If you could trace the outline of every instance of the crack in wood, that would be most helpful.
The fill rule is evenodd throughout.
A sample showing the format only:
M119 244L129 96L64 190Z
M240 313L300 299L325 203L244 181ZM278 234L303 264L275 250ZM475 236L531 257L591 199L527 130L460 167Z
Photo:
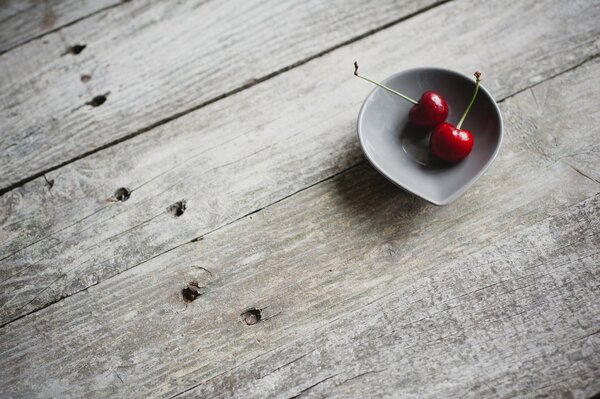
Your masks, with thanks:
M317 382L303 389L297 394L293 396L289 397L289 399L294 399L298 398L302 396L319 385L339 375L341 373L337 373L330 376L320 380Z
M267 354L271 353L280 349L280 347L275 347L263 353L256 357L247 360L237 365L215 375L198 384L196 384L191 387L177 393L169 397L168 399L173 399L183 395L206 383L218 378L236 369L237 368L250 363L261 357L266 357Z
M570 167L579 174L584 177L597 184L600 184L600 181L599 181L588 175L582 171L580 169L569 164Z
M366 375L375 374L381 373L388 370L389 369L380 369L378 370L372 370L360 373L341 382L340 385L342 385L346 383L360 378Z
M310 354L311 354L316 350L312 350L308 352L288 362L287 362L280 366L272 370L263 376L262 376L258 379L262 379L286 367L304 358Z

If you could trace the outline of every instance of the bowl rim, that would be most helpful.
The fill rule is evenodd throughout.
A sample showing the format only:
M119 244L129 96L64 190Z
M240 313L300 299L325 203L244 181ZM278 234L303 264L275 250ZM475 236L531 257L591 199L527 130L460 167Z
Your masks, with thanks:
M373 167L381 174L394 184L404 190L437 206L447 205L455 200L467 191L487 170L496 158L503 142L504 134L504 124L501 113L496 100L484 86L480 84L479 90L485 92L491 99L499 121L499 139L492 155L483 167L473 176L469 182L446 198L441 201L438 201L425 195L420 194L400 184L380 167L367 151L366 148L360 126L366 109L367 103L374 95L375 92L383 89L376 87L370 91L364 100L360 109L357 120L357 133L361 150ZM433 71L449 73L474 82L472 78L462 73L442 67L415 67L397 72L384 79L381 83L386 84L398 76L419 71Z

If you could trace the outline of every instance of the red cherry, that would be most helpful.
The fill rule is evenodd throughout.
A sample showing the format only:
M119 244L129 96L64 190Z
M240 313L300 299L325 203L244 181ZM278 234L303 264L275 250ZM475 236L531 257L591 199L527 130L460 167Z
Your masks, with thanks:
M470 131L461 128L464 121L476 98L480 83L481 72L475 72L476 81L475 88L471 100L456 127L448 123L444 123L436 127L430 138L430 150L433 155L443 160L453 164L458 163L465 159L470 153L474 145L473 137Z
M428 91L423 93L417 105L414 105L409 112L409 121L416 126L423 128L431 129L444 122L448 115L448 105L442 96L432 91Z
M397 95L414 104L409 113L409 121L418 127L431 129L438 125L446 120L448 113L448 107L446 102L441 95L431 91L423 92L419 102L380 83L376 82L358 74L358 65L356 61L354 64L355 68L354 75L360 78L376 85L392 93Z
M430 141L430 150L433 155L447 162L455 164L460 162L470 154L474 143L472 134L467 130L459 129L448 123L442 123L436 127L431 136Z

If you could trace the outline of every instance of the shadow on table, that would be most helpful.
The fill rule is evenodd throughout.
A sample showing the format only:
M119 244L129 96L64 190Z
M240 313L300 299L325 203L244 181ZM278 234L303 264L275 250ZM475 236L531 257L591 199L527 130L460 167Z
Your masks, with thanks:
M409 227L414 223L418 223L418 218L425 210L434 206L393 184L378 172L374 168L365 157L358 145L352 146L346 146L346 152L339 158L364 160L359 165L333 179L333 191L336 198L336 206L339 210L341 216L351 228L360 230L367 229L369 233L389 228L396 229L401 224Z

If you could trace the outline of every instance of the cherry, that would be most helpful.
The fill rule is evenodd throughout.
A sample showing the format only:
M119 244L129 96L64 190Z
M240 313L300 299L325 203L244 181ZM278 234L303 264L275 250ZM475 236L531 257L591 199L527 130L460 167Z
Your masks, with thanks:
M454 164L458 163L465 159L470 153L473 147L474 141L471 132L465 129L460 129L463 123L476 98L480 83L481 72L475 72L476 84L471 100L461 118L456 126L448 123L443 123L435 128L430 138L430 150L433 155L447 162Z
M471 133L467 130L459 129L448 123L442 123L435 128L430 139L430 150L433 155L447 162L454 164L458 163L468 156L472 149L473 145L473 138Z
M422 95L417 105L412 107L409 113L409 121L418 127L427 128L433 128L442 123L446 120L448 113L448 107L444 98L435 92L431 91L425 91Z
M418 102L409 97L394 90L382 84L369 79L358 74L358 63L354 62L355 71L354 75L360 78L378 86L392 93L397 95L414 104L409 113L409 121L417 127L431 129L442 123L446 120L448 113L448 107L446 102L442 96L432 91L428 91L423 94Z

